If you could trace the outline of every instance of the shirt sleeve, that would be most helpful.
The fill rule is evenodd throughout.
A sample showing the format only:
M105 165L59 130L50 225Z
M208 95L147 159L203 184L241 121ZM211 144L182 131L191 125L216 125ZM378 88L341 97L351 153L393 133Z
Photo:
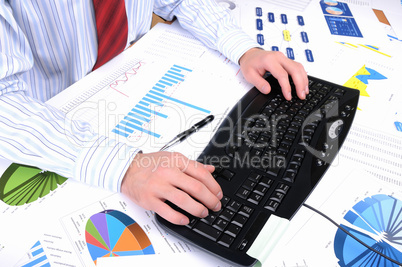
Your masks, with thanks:
M134 156L138 153L138 149L97 134L92 131L88 123L68 120L64 113L53 107L31 97L26 94L28 86L20 76L20 73L30 70L33 65L32 51L22 31L13 18L11 9L4 2L0 0L0 130L0 156L18 163L35 166L47 170L55 172L67 178L73 178L89 184L98 186L115 191L119 191L122 179Z
M212 0L189 0L173 1L155 1L154 12L160 16L167 20L171 20L176 16L181 26L189 31L207 46L220 51L233 62L238 64L241 56L247 51L252 48L261 46L242 30L233 16L231 15L230 10L224 8Z

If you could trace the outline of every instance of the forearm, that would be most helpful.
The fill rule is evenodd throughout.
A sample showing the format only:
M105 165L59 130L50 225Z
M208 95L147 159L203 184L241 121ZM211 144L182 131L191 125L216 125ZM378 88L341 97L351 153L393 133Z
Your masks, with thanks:
M89 125L83 122L67 120L63 113L52 107L37 101L20 92L0 95L0 126L2 130L0 136L1 157L20 163L36 166L43 169L53 171L68 178L73 178L89 184L120 192L121 181L133 157L137 153L136 149L92 132Z
M225 9L214 1L184 1L155 1L155 13L164 18L170 20L177 17L182 27L188 30L202 42L209 47L217 50L221 52L233 62L238 64L240 58L245 52L254 47L259 47L258 43L248 36L241 28L231 14L229 10ZM166 5L166 2L171 3Z

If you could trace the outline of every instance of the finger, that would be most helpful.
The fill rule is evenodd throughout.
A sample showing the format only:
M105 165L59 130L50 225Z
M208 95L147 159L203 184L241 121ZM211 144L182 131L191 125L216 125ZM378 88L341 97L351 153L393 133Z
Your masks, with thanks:
M182 172L191 177L192 177L202 183L213 195L219 199L223 196L221 188L211 174L212 166L208 166L194 160L190 160L186 157L178 153L176 156L178 158L182 157L178 162L178 167Z
M269 83L262 77L262 75L257 72L252 71L254 72L249 72L247 75L247 80L257 88L261 93L266 94L270 93L271 91L271 87Z
M292 64L290 64L284 65L285 70L287 71L292 78L296 91L297 94L300 99L305 99L307 93L308 94L309 93L308 86L308 79L307 74L304 68L300 63L292 61Z
M283 96L284 96L286 100L291 100L292 96L291 91L291 85L290 85L288 73L282 66L278 65L278 67L274 68L274 71L271 71L271 73L277 80L281 88Z
M194 216L202 218L206 217L208 214L208 209L200 202L196 200L192 197L186 192L177 188L174 189L176 190L171 190L166 194L164 194L165 198L172 203L186 212Z
M215 170L215 166L211 165L205 165L204 163L204 167L209 171L207 172L213 173Z
M197 200L211 210L217 211L221 209L221 204L220 199L215 193L211 192L207 186L203 183L195 178L191 177L184 173L182 173L176 177L175 181L171 182L178 188L179 188L186 193ZM199 211L200 205L194 209L189 213L195 212L195 216L200 216ZM173 197L181 197L178 194ZM188 207L191 208L191 206Z
M174 224L183 225L187 225L189 222L189 218L183 214L177 211L172 208L167 204L159 200L158 199L158 203L153 205L156 208L151 208L151 209L164 219Z

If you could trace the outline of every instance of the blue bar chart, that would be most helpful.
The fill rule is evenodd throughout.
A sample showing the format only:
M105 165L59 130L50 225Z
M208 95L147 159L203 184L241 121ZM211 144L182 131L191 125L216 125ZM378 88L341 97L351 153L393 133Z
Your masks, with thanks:
M135 133L145 134L156 138L160 138L162 134L152 131L149 126L155 118L162 119L166 119L170 116L164 112L164 106L171 104L175 104L176 106L190 108L198 112L208 114L212 113L209 110L180 99L173 96L175 91L180 87L185 80L188 74L194 70L174 64L163 75L148 91L131 109L119 123L113 128L112 132L117 134L126 138Z

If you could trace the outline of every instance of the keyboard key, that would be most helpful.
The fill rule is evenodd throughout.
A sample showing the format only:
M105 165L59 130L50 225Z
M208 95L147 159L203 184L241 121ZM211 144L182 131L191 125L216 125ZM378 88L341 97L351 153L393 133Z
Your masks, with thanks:
M235 174L232 172L226 169L224 169L220 174L219 176L229 181L232 179Z
M229 223L228 221L221 218L218 218L212 226L217 229L221 231L223 231L227 227Z
M295 178L297 174L295 171L287 170L282 178L285 181L292 183L295 181Z
M224 207L228 204L231 199L227 196L223 196L221 200L221 204L223 208Z
M213 225L212 224L217 218L219 214L219 212L213 212L209 211L211 212L205 217L200 220L203 221L205 223L209 225Z
M232 221L232 223L240 227L243 227L247 221L248 218L242 215L238 214L237 214Z
M242 204L234 200L233 200L225 207L233 211L234 212L238 212L239 208L240 210L241 205Z
M279 203L273 200L268 200L268 201L264 206L264 208L273 212L275 212L279 206Z
M218 244L219 244L228 248L229 248L231 244L232 244L235 239L233 237L226 234L224 234L218 242Z
M250 194L249 198L246 199L257 206L262 199L264 197L259 194L253 192L253 193Z
M227 229L224 233L229 235L233 237L236 237L240 231L241 229L242 228L234 224L230 224Z
M220 218L222 218L228 221L231 221L234 216L235 216L235 212L232 211L228 209L224 209L220 215Z
M243 239L238 248L240 251L241 251L245 249L248 243L248 240L244 239L244 241Z
M281 183L277 186L276 191L280 192L284 194L287 194L290 188L291 187L285 184Z
M285 195L282 193L277 191L276 190L270 198L270 200L273 200L278 202L282 202L283 199Z
M279 172L280 172L281 168L275 167L271 167L273 168L268 168L266 171L266 173L275 177L277 177Z
M218 237L222 234L222 232L202 222L198 222L193 229L196 232L205 237L214 241L217 241Z
M252 191L257 184L257 183L251 180L247 179L243 184L242 186L247 189L251 191Z
M237 196L243 199L247 199L247 198L251 192L251 191L247 189L242 187L243 188L241 188L237 191L236 196Z
M269 189L270 188L261 184L259 184L254 190L254 192L263 196L268 192Z
M274 180L270 179L269 178L264 176L261 180L259 184L264 186L269 187L272 185L273 181Z
M260 174L253 172L249 175L248 179L253 180L251 181L258 182L261 178L262 176Z
M243 205L239 211L239 214L243 215L247 217L250 217L254 210L254 209L245 205Z

